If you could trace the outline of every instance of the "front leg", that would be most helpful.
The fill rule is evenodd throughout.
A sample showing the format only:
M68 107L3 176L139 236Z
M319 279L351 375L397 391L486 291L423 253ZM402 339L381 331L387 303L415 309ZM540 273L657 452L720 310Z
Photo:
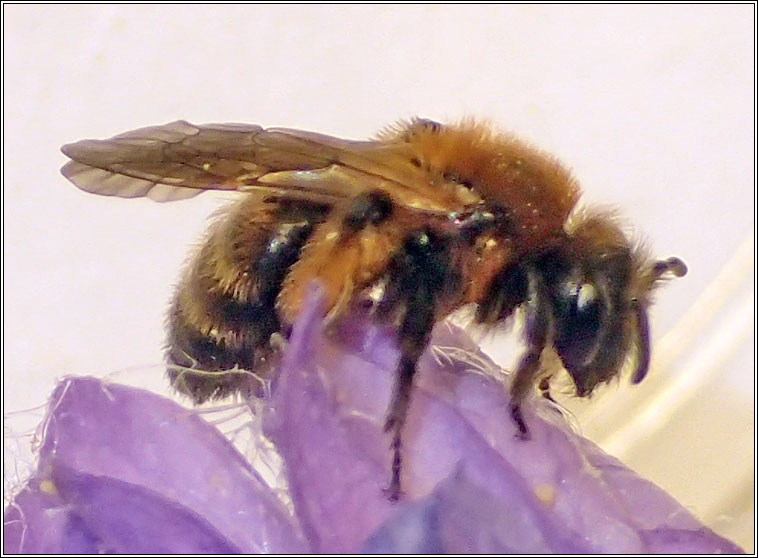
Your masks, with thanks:
M510 407L510 414L518 429L516 436L522 439L529 439L529 431L521 411L521 403L532 388L536 379L540 374L542 354L551 335L553 323L550 294L538 270L528 263L517 263L505 267L494 277L477 309L476 320L481 323L495 324L509 318L518 307L524 307L526 315L525 338L527 348L519 363L510 385L511 402ZM540 388L547 398L552 399L549 394L549 383L542 381Z
M527 347L526 352L522 357L511 384L510 390L511 396L510 413L518 428L517 437L527 441L530 437L529 431L521 411L521 404L523 400L533 387L535 380L540 372L540 364L542 355L553 326L549 295L543 281L535 270L528 269L526 272L527 282L526 315L525 335Z
M388 267L385 291L377 310L380 317L389 318L399 315L400 322L398 337L401 355L398 370L398 376L385 423L385 431L391 432L392 466L390 485L387 490L390 500L397 501L401 493L402 455L402 432L407 416L412 390L412 385L418 361L427 346L445 294L453 291L459 282L450 258L450 240L445 236L428 228L409 234L402 246L392 258Z

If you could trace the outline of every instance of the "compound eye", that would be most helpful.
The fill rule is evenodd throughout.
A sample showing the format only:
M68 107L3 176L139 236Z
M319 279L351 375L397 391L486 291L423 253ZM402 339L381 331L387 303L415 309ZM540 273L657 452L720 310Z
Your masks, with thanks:
M582 368L591 362L596 351L599 337L603 312L603 302L596 286L590 282L583 282L572 280L567 280L560 285L554 302L556 323L556 334L555 345L561 359L569 372Z

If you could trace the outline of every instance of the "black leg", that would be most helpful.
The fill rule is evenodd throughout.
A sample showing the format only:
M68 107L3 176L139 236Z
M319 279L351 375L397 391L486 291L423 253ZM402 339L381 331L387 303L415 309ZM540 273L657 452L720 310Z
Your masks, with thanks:
M518 428L517 437L527 441L530 437L529 432L521 411L521 403L532 387L540 368L540 361L552 324L552 315L549 298L542 281L535 271L528 270L527 274L528 280L528 295L526 305L526 336L527 350L521 360L510 387L511 397L510 413Z
M412 392L412 385L417 363L428 344L438 311L439 303L444 294L455 287L455 275L452 271L449 254L449 239L431 230L423 230L409 235L401 249L393 257L389 266L385 294L378 307L379 316L389 317L400 316L398 338L401 354L397 379L384 429L391 433L392 469L390 484L387 489L388 497L393 501L399 499L401 492L402 458L402 430L406 420Z
M386 492L390 500L397 501L401 494L402 450L402 429L406 419L411 396L413 377L416 370L416 362L402 357L398 372L398 376L384 428L385 432L391 432L392 437L390 446L392 451L391 480Z

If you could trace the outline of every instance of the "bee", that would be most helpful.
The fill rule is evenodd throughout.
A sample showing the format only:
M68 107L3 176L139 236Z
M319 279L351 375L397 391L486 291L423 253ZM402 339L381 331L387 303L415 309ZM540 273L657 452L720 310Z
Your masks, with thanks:
M549 398L549 380L560 367L568 372L580 397L630 367L632 383L643 381L650 363L650 338L647 314L653 289L668 277L686 275L686 265L677 257L653 261L636 241L629 239L611 214L579 207L580 188L570 172L554 158L475 119L447 125L419 118L387 128L371 141L351 141L305 131L240 124L193 125L185 120L136 130L105 140L84 140L61 148L70 159L61 173L82 190L102 195L170 201L188 198L209 190L244 192L211 226L206 240L184 272L169 311L167 354L169 381L197 404L237 392L250 395L255 389L245 369L260 377L271 375L276 336L286 336L302 305L308 283L318 279L325 293L325 320L338 320L360 301L373 300L375 318L395 326L400 355L396 383L384 426L391 436L392 464L389 497L395 501L401 493L402 435L418 361L428 344L434 324L465 305L474 305L477 323L496 325L523 309L525 350L510 381L510 410L517 436L527 440L530 434L520 406L536 385Z

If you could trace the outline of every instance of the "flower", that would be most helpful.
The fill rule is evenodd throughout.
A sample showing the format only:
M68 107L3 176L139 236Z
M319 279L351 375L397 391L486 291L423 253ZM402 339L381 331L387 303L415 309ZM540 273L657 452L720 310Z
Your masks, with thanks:
M298 552L308 548L291 515L245 459L222 434L193 411L152 393L92 378L63 378L51 397L37 471L5 513L5 552L42 553L177 553Z
M152 393L91 378L64 378L50 400L36 472L7 509L4 517L5 552L42 553L301 553L393 553L739 553L741 549L709 530L672 498L575 433L553 408L535 398L524 406L532 440L518 440L509 415L507 389L492 373L499 370L461 331L445 323L437 326L431 348L420 361L404 438L403 499L390 503L383 491L389 480L390 452L383 426L398 357L391 331L375 325L367 314L357 313L328 334L323 328L318 291L314 291L294 328L262 417L263 429L281 456L293 513L225 437L197 413Z

